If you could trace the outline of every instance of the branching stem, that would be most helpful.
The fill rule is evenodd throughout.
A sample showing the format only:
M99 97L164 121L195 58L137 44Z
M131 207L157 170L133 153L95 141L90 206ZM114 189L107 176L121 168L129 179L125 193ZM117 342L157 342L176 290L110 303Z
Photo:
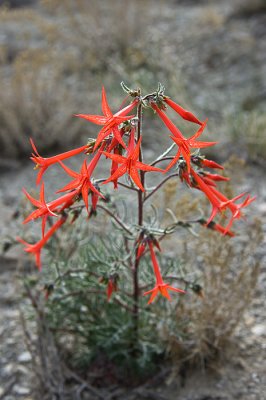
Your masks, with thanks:
M98 203L97 208L101 209L107 213L108 215L112 217L112 219L116 221L118 225L122 227L129 235L132 235L132 233L129 229L123 222L119 217L118 217L111 211L107 208L100 204L99 205Z
M161 160L166 158L166 157L171 151L175 146L177 144L173 143L167 150L153 161L150 165L152 166L156 164L156 163L161 161Z
M165 157L158 159L154 161L149 165L154 166L159 163L165 161L169 161L173 159L175 157L173 156L169 156Z
M147 201L154 193L158 190L170 179L174 177L178 177L178 173L173 173L175 174L172 174L168 176L162 181L144 198L143 202Z

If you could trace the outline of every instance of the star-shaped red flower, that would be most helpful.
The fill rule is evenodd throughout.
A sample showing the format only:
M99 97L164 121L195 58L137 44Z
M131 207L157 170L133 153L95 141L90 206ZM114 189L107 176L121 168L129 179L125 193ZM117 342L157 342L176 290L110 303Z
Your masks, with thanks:
M190 173L190 155L191 157L190 148L200 148L212 146L218 142L197 142L196 140L203 132L207 124L207 120L202 123L198 131L190 138L186 139L181 132L168 117L155 103L152 103L151 106L157 113L173 135L171 138L179 147L177 154L165 170L167 171L178 161L181 154L186 162L188 173Z
M148 302L148 304L152 303L157 295L160 293L170 301L171 301L171 298L168 292L168 290L170 290L181 293L185 293L185 291L181 289L175 288L164 282L161 273L159 265L157 261L153 247L153 245L151 241L149 241L149 246L154 272L156 279L156 284L154 288L144 293L144 295L148 295L151 294L151 296Z
M40 255L41 257L41 251L43 247L54 233L57 230L63 225L66 220L66 217L62 217L56 222L42 238L41 240L34 244L27 243L27 242L20 238L17 238L17 240L24 244L26 246L24 250L29 253L33 253L35 256L36 261L36 265L39 270L41 270L41 260Z
M240 210L245 207L249 205L251 202L255 200L255 197L251 198L247 196L243 203L236 205L235 202L247 194L245 192L231 199L229 199L216 189L212 186L208 185L192 168L191 173L194 181L193 185L204 193L210 202L212 206L212 210L211 215L207 222L207 225L214 219L218 212L222 213L221 212L226 209L230 209L232 213L232 217L226 229L227 232L231 227L234 219L238 219L241 218L242 214Z
M32 139L30 137L30 142L34 152L30 158L36 164L35 169L39 169L40 167L40 170L37 176L36 182L37 186L39 184L41 180L43 175L49 166L50 166L63 160L71 157L85 151L89 145L85 145L81 147L50 157L46 158L42 157L38 152L36 147Z
M56 192L63 192L71 190L75 190L82 194L82 197L84 201L86 208L89 214L88 205L89 207L88 199L88 195L89 191L103 198L105 198L100 192L93 184L91 181L91 176L93 171L96 166L99 159L101 155L101 152L98 152L91 161L88 166L85 159L81 167L80 174L65 166L61 161L60 164L67 174L75 179L69 183L65 186ZM95 204L95 196L93 199Z
M145 164L139 161L139 156L142 137L141 136L135 148L134 145L134 136L135 135L131 134L129 147L128 148L128 156L126 157L116 154L112 154L104 151L102 152L104 155L117 163L122 165L116 169L116 170L107 180L102 183L105 184L112 181L116 181L120 177L126 173L128 174L139 189L144 192L145 190L141 182L140 178L138 174L138 169L142 171L150 172L151 171L164 172L164 170L154 167Z
M95 151L102 141L112 132L114 136L121 145L125 148L127 147L122 139L121 134L118 127L122 122L132 119L135 115L127 115L128 111L129 112L137 105L138 101L136 98L131 104L117 112L118 113L113 114L108 104L104 87L102 89L102 109L104 116L83 114L76 114L75 116L86 119L87 120L98 125L103 125L103 127L100 131L94 146Z
M57 217L58 215L53 211L59 212L63 211L67 207L73 203L78 193L77 190L73 191L54 200L46 204L44 192L44 183L42 183L40 192L40 196L39 200L34 198L23 188L24 193L28 199L37 209L32 212L22 223L25 224L38 218L42 217L42 233L44 237L46 221L49 215Z
M217 198L223 202L224 206L229 208L232 214L228 224L225 229L225 233L229 231L235 219L240 219L243 215L241 211L241 209L247 207L251 202L255 201L256 197L257 196L251 197L248 194L247 196L243 202L239 204L235 204L234 202L245 195L247 193L243 193L230 200L215 188L211 188L211 190L217 197Z

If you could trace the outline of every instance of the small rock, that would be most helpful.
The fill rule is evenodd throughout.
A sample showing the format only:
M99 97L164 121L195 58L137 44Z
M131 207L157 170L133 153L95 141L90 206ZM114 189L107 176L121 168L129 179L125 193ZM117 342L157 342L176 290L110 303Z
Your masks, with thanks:
M4 392L4 388L0 387L0 398L2 396Z
M266 325L264 324L258 324L254 326L251 330L254 335L259 336L266 336Z
M31 356L30 352L26 351L22 353L18 356L18 362L21 362L26 363L30 361L31 361Z
M6 344L13 345L16 343L16 342L13 337L10 337L6 339ZM10 324L11 327L13 324Z
M9 309L8 311L8 315L11 320L12 318L12 320L17 318L18 319L20 315L19 311L16 309ZM15 288L14 289L15 291ZM15 325L15 322L14 323Z
M15 364L11 363L10 363L8 364L7 364L3 367L1 372L2 372L3 375L9 375L15 372L16 367Z
M30 394L30 389L28 389L28 388L17 385L15 385L13 389L16 394L21 395L26 395Z
M258 211L263 214L266 214L266 203L262 203L258 205Z
M24 366L25 365L19 364L21 365L17 365L17 367L16 371L24 375L29 375L29 369Z
M249 327L253 325L255 321L255 318L252 316L248 316L248 314L245 318L245 324Z

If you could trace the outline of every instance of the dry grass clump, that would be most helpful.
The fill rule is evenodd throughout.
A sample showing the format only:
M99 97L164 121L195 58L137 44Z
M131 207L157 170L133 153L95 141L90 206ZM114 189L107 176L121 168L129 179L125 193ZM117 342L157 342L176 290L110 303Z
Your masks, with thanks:
M58 39L69 46L75 48L77 64L74 68L82 73L87 69L94 73L101 73L112 72L114 80L117 75L125 80L135 72L136 68L159 72L163 66L165 70L169 70L169 65L164 62L163 53L165 45L157 40L158 30L156 30L156 17L159 8L163 9L163 3L152 0L139 0L132 2L126 1L121 8L121 2L114 0L103 2L92 0L88 4L88 0L67 0L63 3L57 0L42 0L41 4L46 11L56 16L60 21L58 36L49 35L51 39L58 43ZM156 6L156 15L152 10Z
M265 159L266 147L266 141L265 137L266 133L266 113L262 111L256 110L242 112L233 116L229 118L229 128L232 133L231 136L233 141L237 144L238 148L246 153L250 159L257 162L261 162Z
M0 137L1 153L15 157L28 151L28 136L36 138L40 150L59 145L64 142L64 149L81 133L81 127L88 132L88 124L76 121L71 116L78 111L83 112L99 113L100 105L95 105L95 92L97 87L100 101L100 88L103 82L109 94L117 103L112 105L113 109L120 105L121 91L118 96L117 84L123 80L130 84L143 86L143 90L151 90L158 81L166 82L171 89L176 83L178 74L170 62L164 66L163 77L160 71L165 58L161 55L163 50L155 36L159 31L155 29L156 22L152 11L154 0L140 0L122 7L120 2L114 0L104 3L93 0L88 8L88 2L84 0L75 1L69 0L64 2L43 0L38 8L32 10L0 8L0 19L1 27L9 39L0 48L0 75L2 83L0 97Z
M200 16L200 22L203 26L203 27L207 25L208 29L212 29L213 31L218 30L226 23L226 16L210 5L209 7L204 8L201 15Z
M194 254L194 260L190 262L199 278L199 282L202 287L202 292L197 296L185 296L176 312L177 323L184 326L182 338L170 334L168 338L169 342L169 351L176 357L191 361L192 363L199 362L203 365L224 352L236 328L240 322L246 309L250 306L259 274L260 264L254 255L255 251L262 239L261 227L258 221L249 226L248 237L241 242L223 237L217 233L210 231L204 232L189 251L189 255Z
M1 8L0 13L1 28L9 39L4 42L0 48L0 77L1 81L0 104L0 142L1 154L14 158L25 153L29 154L29 137L35 139L40 150L62 145L70 144L77 140L80 133L80 122L72 117L78 109L78 102L76 90L74 91L71 85L64 77L64 69L65 61L64 56L58 57L56 50L46 45L41 32L46 20L33 10L23 9L10 10L6 8Z
M16 60L13 74L4 80L0 95L0 136L1 152L10 156L15 157L29 151L29 137L35 139L39 149L63 145L75 142L80 131L80 122L73 118L73 114L78 108L75 102L75 98L67 84L62 84L61 78L62 74L61 69L49 68L49 60L51 57L47 51L44 55L40 50L30 51L24 52ZM29 69L29 60L31 60L30 67Z
M236 2L236 4L235 9L233 14L234 16L247 17L247 18L257 14L265 13L266 11L266 5L265 0L251 0L253 1L247 0L240 0Z
M41 34L39 28L43 18L35 11L28 8L14 9L10 9L7 7L2 6L0 9L0 27L1 37L0 41L1 45L1 51L0 66L3 67L3 71L9 75L9 68L16 59L23 51L40 47L41 43Z
M199 363L204 366L209 362L222 354L232 339L232 335L252 301L260 269L260 262L256 257L256 251L263 239L263 234L260 221L255 220L244 227L243 233L235 227L236 232L239 236L229 238L204 227L195 230L198 237L182 234L181 240L174 242L175 250L179 254L183 264L183 268L196 283L194 294L190 292L180 299L180 303L176 309L175 320L168 327L164 327L162 334L167 344L168 350L179 366L185 361L192 364ZM199 195L193 201L187 192L176 202L177 184L169 182L165 187L164 194L166 207L171 210L178 220L196 219L199 215L199 209L203 210L206 216L209 211L209 205L204 201L199 200ZM228 184L224 191L229 198L232 196L232 188ZM172 239L168 242L169 249L172 249ZM226 221L220 221L224 226Z

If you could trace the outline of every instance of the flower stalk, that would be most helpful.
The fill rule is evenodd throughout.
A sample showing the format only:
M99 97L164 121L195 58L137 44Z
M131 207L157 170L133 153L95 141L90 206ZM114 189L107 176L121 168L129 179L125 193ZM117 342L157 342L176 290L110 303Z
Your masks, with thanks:
M133 327L134 335L133 333L134 341L134 346L136 350L138 346L138 336L139 314L139 274L138 274L140 258L139 259L137 252L137 248L136 250L135 260L132 272L133 272L133 297L134 301L133 312ZM144 204L143 197L143 193L141 189L139 189L137 194L138 196L138 226L141 228L143 225L143 208ZM137 141L139 141L141 137L142 131L142 105L140 101L137 108ZM144 171L140 171L140 175L141 185L145 188L145 176ZM142 148L140 147L139 157L139 161L142 162Z

